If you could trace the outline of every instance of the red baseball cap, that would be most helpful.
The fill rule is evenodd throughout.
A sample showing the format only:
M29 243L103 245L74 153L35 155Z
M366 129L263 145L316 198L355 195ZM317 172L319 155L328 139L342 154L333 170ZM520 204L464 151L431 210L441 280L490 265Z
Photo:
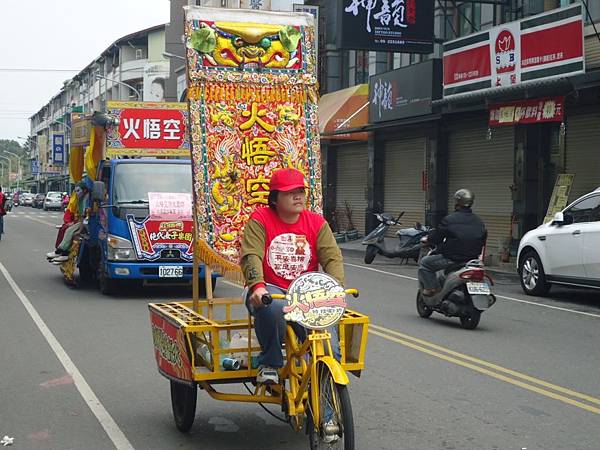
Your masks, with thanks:
M290 168L276 170L272 175L270 181L270 189L272 190L287 192L299 188L307 188L303 173L296 169Z

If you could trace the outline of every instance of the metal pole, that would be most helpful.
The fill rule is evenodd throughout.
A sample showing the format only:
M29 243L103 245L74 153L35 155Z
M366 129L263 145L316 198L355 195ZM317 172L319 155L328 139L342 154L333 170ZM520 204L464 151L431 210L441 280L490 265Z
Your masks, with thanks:
M2 181L4 178L4 163L0 162L1 171L0 182L0 188L2 185Z
M133 90L138 98L138 101L143 101L142 96L138 90L134 87L133 86L123 82L116 80L110 79L106 77L96 74L95 73L95 77L102 78L100 79L108 80L114 83L123 85Z
M4 150L4 152L13 156L13 157L17 158L18 165L17 170L17 190L19 190L20 182L21 174L20 176L21 170L21 165L20 160L21 162L21 157L18 155L14 153L7 150Z

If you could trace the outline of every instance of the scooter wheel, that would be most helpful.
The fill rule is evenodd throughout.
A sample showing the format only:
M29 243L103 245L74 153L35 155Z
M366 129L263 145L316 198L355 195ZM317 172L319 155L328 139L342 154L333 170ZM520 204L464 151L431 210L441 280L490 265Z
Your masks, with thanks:
M417 294L416 303L417 311L420 317L423 318L428 318L432 315L433 311L432 309L425 304L422 298L422 297L420 290Z
M378 248L374 245L368 245L365 252L364 260L365 264L371 264L373 261L378 252Z
M468 315L460 316L461 327L465 329L471 330L475 329L478 325L480 320L481 314L479 310L472 308Z

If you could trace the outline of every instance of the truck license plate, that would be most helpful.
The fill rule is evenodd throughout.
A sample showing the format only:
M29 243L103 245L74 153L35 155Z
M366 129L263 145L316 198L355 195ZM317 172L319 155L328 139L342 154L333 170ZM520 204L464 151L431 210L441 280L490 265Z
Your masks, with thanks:
M183 266L159 266L159 277L162 278L179 278L183 277Z
M488 284L484 282L480 283L470 282L468 283L467 284L467 289L469 294L476 295L487 295L491 293L490 288Z

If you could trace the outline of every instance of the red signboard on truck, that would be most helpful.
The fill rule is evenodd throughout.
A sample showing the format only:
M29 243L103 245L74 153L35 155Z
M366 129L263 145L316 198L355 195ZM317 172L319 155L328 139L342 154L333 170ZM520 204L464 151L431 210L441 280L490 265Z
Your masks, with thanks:
M108 114L116 119L117 125L107 127L107 136L106 149L108 157L127 156L190 156L190 147L187 128L188 117L187 104L181 103L117 102L108 101L107 106Z

